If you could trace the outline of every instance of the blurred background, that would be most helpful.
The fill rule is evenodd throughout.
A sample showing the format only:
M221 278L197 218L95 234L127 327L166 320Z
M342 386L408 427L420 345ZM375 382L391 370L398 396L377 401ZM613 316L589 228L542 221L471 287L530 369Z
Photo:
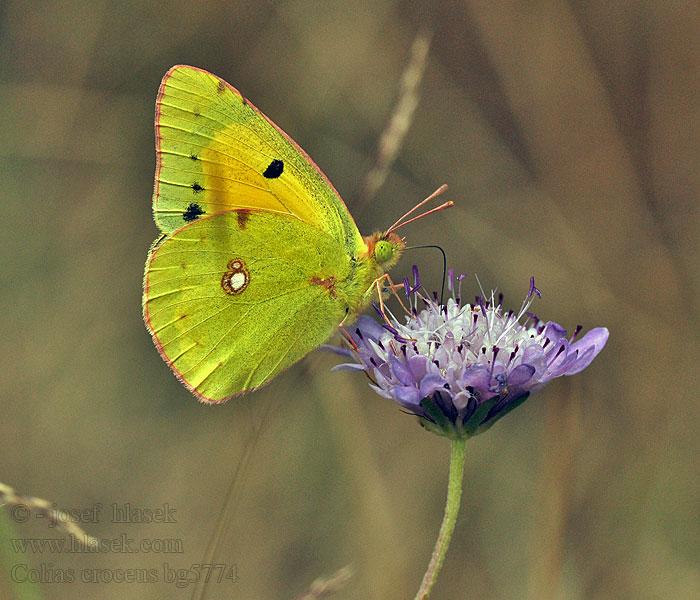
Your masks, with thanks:
M194 585L178 587L171 574L208 561L233 567L237 579L208 583L206 598L298 599L313 580L351 563L355 576L334 598L413 598L442 521L450 446L368 389L364 376L329 372L337 358L317 351L262 390L221 406L201 406L176 380L156 352L140 317L143 263L157 232L151 213L154 99L162 76L174 63L194 64L227 79L297 141L333 181L365 234L387 225L444 182L457 207L404 228L410 244L441 244L452 267L469 275L465 297L479 293L474 272L487 290L498 286L508 307L518 308L533 275L544 296L531 310L568 328L608 326L611 341L587 371L569 380L558 380L468 446L463 503L453 542L433 597L510 599L699 598L700 594L700 404L698 398L700 123L700 12L696 3L627 1L555 2L334 2L4 2L0 7L0 95L1 259L0 482L68 509L103 507L95 521L80 524L96 538L154 541L151 553L18 550L8 539L68 538L37 518L21 524L4 513L0 591L1 598L192 598ZM385 184L370 203L357 202L394 104L413 41L421 27L434 30L415 118ZM392 273L398 281L418 263L427 288L439 287L442 265L438 252L425 250L408 253ZM170 523L115 523L111 506L174 510ZM215 558L204 557L231 482L233 497ZM110 581L119 568L151 574L140 583ZM73 572L75 581L60 583L57 571Z

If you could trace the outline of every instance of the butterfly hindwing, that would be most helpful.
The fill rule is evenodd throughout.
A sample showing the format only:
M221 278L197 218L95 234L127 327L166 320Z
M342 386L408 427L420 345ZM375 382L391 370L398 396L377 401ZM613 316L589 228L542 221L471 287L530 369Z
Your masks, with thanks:
M181 65L171 68L163 79L156 103L157 168L154 195L154 216L163 233L168 234L203 216L237 208L262 209L293 215L327 233L349 250L363 247L363 241L352 218L334 188L304 151L229 84L214 75L200 69Z
M345 315L347 304L338 285L349 278L352 268L350 257L332 237L294 217L265 211L234 210L197 219L174 233L153 249L147 265L144 286L144 316L160 352L179 378L203 401L218 402L260 386L326 340Z

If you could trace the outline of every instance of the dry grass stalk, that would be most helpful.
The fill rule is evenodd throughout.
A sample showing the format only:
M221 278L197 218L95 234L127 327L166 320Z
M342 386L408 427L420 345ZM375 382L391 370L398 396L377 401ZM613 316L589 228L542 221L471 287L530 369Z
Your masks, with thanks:
M301 600L316 600L320 598L324 598L329 596L336 592L346 585L352 576L352 570L350 566L345 566L329 577L316 579L310 586L306 593L298 599Z
M432 36L432 31L422 30L417 35L412 45L410 58L400 80L398 98L387 125L381 135L379 141L374 165L371 171L367 174L358 204L363 205L371 200L383 184L394 161L403 143L406 134L412 122L414 114L419 102L418 88L424 73Z
M30 510L42 515L47 519L50 527L54 527L72 536L81 544L87 547L98 544L98 540L86 533L83 529L70 519L67 512L61 509L54 508L55 504L47 500L35 497L19 495L12 487L0 482L0 506L23 506Z

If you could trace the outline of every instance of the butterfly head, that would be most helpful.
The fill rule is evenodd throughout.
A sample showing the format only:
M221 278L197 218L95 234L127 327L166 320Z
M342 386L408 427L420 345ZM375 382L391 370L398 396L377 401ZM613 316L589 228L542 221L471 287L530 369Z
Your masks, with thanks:
M371 236L365 238L368 256L372 258L379 265L383 271L386 271L394 265L398 260L405 246L405 240L393 233L376 233Z

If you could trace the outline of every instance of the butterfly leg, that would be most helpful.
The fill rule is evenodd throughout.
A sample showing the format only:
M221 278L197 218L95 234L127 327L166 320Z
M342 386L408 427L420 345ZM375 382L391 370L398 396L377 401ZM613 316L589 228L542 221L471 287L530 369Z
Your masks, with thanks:
M379 283L383 280L388 280L389 284L389 288L399 302L401 306L408 315L411 315L398 294L397 295L396 290L404 286L400 285L394 284L387 272L375 280L374 284L378 290L380 311L388 324L390 322L384 311L384 305L381 284Z
M346 341L351 347L352 351L359 355L359 347L350 334L345 328L342 323L339 326L341 333Z
M344 338L350 347L351 351L359 358L360 352L360 348L352 337L350 333L346 330L342 324L339 327ZM364 372L366 376L373 385L377 385L377 382L373 375L370 371L366 370Z

